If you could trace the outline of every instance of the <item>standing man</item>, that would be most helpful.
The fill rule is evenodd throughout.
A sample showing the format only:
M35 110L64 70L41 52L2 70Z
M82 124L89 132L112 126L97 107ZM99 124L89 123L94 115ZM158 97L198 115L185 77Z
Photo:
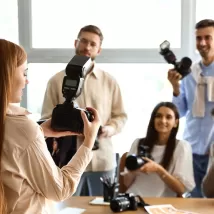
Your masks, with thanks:
M193 154L194 177L195 177L196 186L192 193L192 197L203 197L201 189L202 181L206 173L208 164L210 146L214 140L214 129L213 124L214 122L211 116L211 111L214 107L214 20L205 19L207 20L202 20L196 24L195 28L196 38L196 46L201 56L201 60L193 65L191 74L181 80L181 84L179 86L179 82L181 75L174 70L169 70L168 75L168 79L171 83L173 88L173 101L178 107L181 117L186 116L186 126L184 132L184 139L188 141L192 146Z
M94 151L93 158L83 175L77 188L76 195L87 196L96 196L103 195L103 188L99 177L105 176L113 177L114 173L115 173L116 161L115 155L113 151L113 146L110 138L120 132L124 125L127 119L127 116L124 110L121 92L118 84L114 78L108 73L97 67L95 60L96 56L100 54L103 37L101 30L97 27L93 25L88 25L81 29L74 44L77 55L84 55L90 57L94 63L92 70L88 74L85 79L83 90L80 96L75 100L81 108L85 108L87 106L96 108L100 115L102 128L99 137L99 148ZM62 93L62 82L66 72L63 70L52 77L48 82L43 104L42 113L42 119L50 118L53 109L57 104L65 102ZM77 137L77 149L83 141L83 137ZM66 142L66 146L71 146L74 142Z

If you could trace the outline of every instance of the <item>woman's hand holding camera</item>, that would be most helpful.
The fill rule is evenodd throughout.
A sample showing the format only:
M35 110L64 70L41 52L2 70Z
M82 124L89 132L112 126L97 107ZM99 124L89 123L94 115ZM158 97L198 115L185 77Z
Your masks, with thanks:
M92 108L86 108L87 110L92 112L94 118L92 122L89 121L84 111L81 111L81 116L83 120L84 125L83 136L84 134L85 139L83 144L90 149L92 149L98 132L98 130L101 124L100 118L96 109ZM68 136L75 135L82 135L82 134L76 133L69 131L54 131L51 127L51 118L40 125L44 133L44 136L47 137L57 137L55 138Z
M51 127L51 119L50 119L48 120L47 120L39 126L42 128L45 138L46 137L53 137L57 138L62 137L74 135L78 135L80 134L69 131L54 131Z
M148 158L145 157L143 158L146 162L147 160L147 163L143 165L140 169L141 172L149 174L150 173L155 173L153 172L157 173L159 170L160 172L160 170L162 166L154 161Z
M94 118L92 122L90 122L87 118L86 114L82 111L81 112L81 116L83 120L84 124L84 129L83 133L85 137L85 139L83 145L89 148L90 149L92 149L94 145L95 140L97 136L98 131L101 124L100 118L97 110L93 108L89 107L91 108L86 108L88 111L92 112Z

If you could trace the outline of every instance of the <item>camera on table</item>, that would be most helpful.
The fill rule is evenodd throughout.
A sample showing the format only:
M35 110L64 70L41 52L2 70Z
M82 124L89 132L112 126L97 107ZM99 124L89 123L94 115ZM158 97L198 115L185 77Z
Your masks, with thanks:
M90 57L84 56L75 55L70 61L66 67L65 71L66 75L63 80L62 87L62 93L65 100L64 104L59 104L53 109L52 116L51 126L53 130L60 131L70 131L78 133L83 133L83 129L84 125L81 116L81 110L84 111L89 121L93 121L93 116L91 112L84 109L79 108L77 104L74 101L81 93L83 86L85 77L91 69L93 65L93 63Z
M141 196L137 195L137 196L132 193L119 193L118 196L110 201L110 207L113 212L120 212L128 210L137 210L138 207L142 207L149 206L149 204L145 203L145 202Z
M142 158L146 157L153 160L153 158L150 153L149 151L149 147L145 145L140 145L139 148L139 154L137 155L133 154L128 156L126 159L125 164L126 168L130 171L136 170L140 168L145 164L148 162Z
M174 69L180 74L181 74L182 78L183 78L188 75L191 71L192 60L191 59L187 57L183 57L180 62L177 62L176 56L174 54L170 49L170 44L166 39L164 42L160 44L160 54L163 55L164 59L168 62L166 63L172 64L174 65Z
M121 194L120 192L116 198L112 199L110 203L110 207L113 212L121 212L127 210L137 210L138 204L137 200L136 199L134 194L130 193L123 193Z

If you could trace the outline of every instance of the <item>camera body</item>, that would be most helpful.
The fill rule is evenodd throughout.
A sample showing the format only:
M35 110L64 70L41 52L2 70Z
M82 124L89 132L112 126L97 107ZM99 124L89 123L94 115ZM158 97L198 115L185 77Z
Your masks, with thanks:
M145 164L148 162L142 158L145 157L146 157L153 160L153 158L150 153L149 151L149 147L145 145L140 145L139 147L139 151L140 151L138 155L133 154L128 156L126 159L125 164L126 168L130 171L136 170L140 168Z
M180 74L181 74L182 78L183 78L188 75L191 71L191 67L192 63L191 59L187 57L183 57L180 62L177 62L176 56L175 55L170 49L170 44L166 39L164 42L160 44L160 53L164 58L167 62L167 63L172 64L174 65L174 69Z
M90 57L84 56L75 55L70 61L66 67L65 71L66 75L63 80L62 87L62 93L65 98L65 102L63 104L59 104L53 109L52 116L51 126L53 130L60 131L70 131L78 133L83 133L84 126L81 115L81 110L84 111L89 121L93 121L93 116L91 112L84 109L79 108L77 104L73 101L81 94L83 88L84 82L85 77L91 69L93 64Z
M52 114L52 118L51 125L54 130L61 131L70 131L78 133L83 133L84 124L81 116L81 111L82 109L85 113L87 117L90 122L93 120L93 116L91 112L80 108L78 107L74 107L73 103L65 103L63 104L58 104L54 109Z
M110 207L113 212L121 212L127 210L137 210L138 204L138 203L134 194L132 193L120 193L116 198L112 199L110 203Z

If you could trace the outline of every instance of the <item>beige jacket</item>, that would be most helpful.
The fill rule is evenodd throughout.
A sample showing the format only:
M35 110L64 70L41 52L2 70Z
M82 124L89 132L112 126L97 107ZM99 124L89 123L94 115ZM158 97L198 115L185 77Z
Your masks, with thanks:
M69 198L75 191L81 176L89 162L91 161L93 153L85 146L80 147L73 159L65 166L61 169L56 166L47 148L43 133L41 130L40 126L28 118L28 112L23 108L10 104L7 113L5 124L5 137L3 145L2 162L2 177L6 195L8 208L8 213L13 214L44 214L53 213L50 209L51 207L49 206L51 201L60 201Z
M93 71L86 76L82 93L76 100L80 108L91 107L96 108L100 114L101 120L101 125L112 125L115 129L115 134L119 133L123 127L127 119L127 116L124 109L123 104L121 93L120 89L115 79L109 74L98 68L95 63ZM55 106L64 102L64 98L62 94L62 85L63 79L65 75L65 71L61 71L55 75L49 80L46 91L42 111L42 119L46 119L51 117L52 111ZM112 170L116 165L115 155L113 152L113 146L110 138L105 138L100 140L99 149L94 151L93 159L87 168L87 171L105 171ZM78 137L78 148L84 140Z

